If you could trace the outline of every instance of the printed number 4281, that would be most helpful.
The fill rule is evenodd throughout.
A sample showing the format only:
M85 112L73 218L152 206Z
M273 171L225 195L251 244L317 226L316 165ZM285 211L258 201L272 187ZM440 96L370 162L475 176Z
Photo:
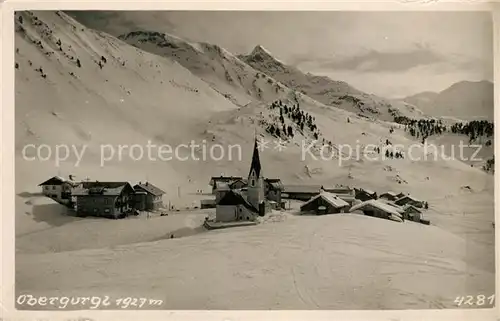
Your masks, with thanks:
M494 294L488 297L484 295L470 296L460 296L456 298L454 302L457 306L466 305L472 306L474 305L478 306L489 305L493 305L495 299L495 295Z

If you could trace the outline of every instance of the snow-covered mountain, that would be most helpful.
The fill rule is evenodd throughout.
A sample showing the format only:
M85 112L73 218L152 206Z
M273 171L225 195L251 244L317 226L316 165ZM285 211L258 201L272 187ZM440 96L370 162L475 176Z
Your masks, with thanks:
M392 121L394 115L403 115L413 117L418 116L418 111L413 110L397 101L382 98L375 95L365 93L355 88L343 81L337 81L325 76L319 76L304 72L279 60L266 49L258 44L249 55L239 55L239 58L261 72L265 73L284 84L293 89L303 93L316 100L326 105L335 107L374 118Z
M213 88L232 101L241 106L245 105L253 100L272 101L290 92L288 88L248 65L226 50L214 44L189 42L169 34L152 31L133 31L118 38L140 49L174 60L208 83Z
M466 120L481 119L493 120L494 114L494 86L492 82L488 81L462 81L452 85L446 89L438 93L432 92L427 92L416 94L405 98L402 100L417 107L427 114L438 117L442 116L453 117Z

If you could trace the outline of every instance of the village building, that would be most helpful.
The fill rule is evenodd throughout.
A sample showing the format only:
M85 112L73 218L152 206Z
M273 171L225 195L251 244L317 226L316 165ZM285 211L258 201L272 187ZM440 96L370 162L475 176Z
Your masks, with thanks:
M390 191L382 194L381 194L379 198L382 199L384 199L390 201L394 201L398 199L398 194Z
M119 218L125 216L132 211L133 207L135 191L131 185L127 182L84 182L79 186L72 190L72 194L76 199L76 211L78 216L99 216L111 218Z
M420 222L422 218L422 211L416 207L412 205L407 205L405 206L404 207L404 216L405 220L408 220L416 222Z
M397 205L401 206L408 205L406 204L412 205L418 208L424 208L424 203L426 203L422 201L410 196L411 195L406 195L398 199L394 202Z
M282 198L289 199L299 200L303 201L307 201L313 197L319 194L321 189L321 185L283 185Z
M137 190L134 192L134 196L133 205L134 209L138 211L146 211L146 202L148 197L148 193L144 191Z
M284 208L285 204L282 200L282 192L284 188L284 187L280 179L271 179L267 178L264 180L265 186L265 198L269 201L274 203L272 204L275 204L274 208L277 209Z
M61 204L71 206L72 204L72 195L71 190L79 184L70 179L66 179L59 176L55 176L51 178L38 185L42 187L42 193L43 195L52 199Z
M136 201L140 204L144 204L135 209L146 211L155 211L159 209L164 207L162 198L165 193L163 190L148 182L142 183L140 182L133 187L136 193Z
M315 196L305 203L300 207L301 212L313 212L319 215L325 214L344 213L348 212L350 205L345 201L340 198L334 194L327 192L322 191L321 193Z
M258 208L256 208L249 202L247 197L240 191L236 190L230 190L225 195L219 202L216 206L216 221L219 222L249 221L253 221L258 215Z
M364 201L373 200L377 199L377 193L373 191L366 189L359 188L361 189L359 189L355 188L355 198L364 202Z
M402 196L408 195L402 192L401 192L396 195L398 199L404 197Z
M220 196L216 200L216 222L225 222L245 220L248 221L253 220L258 216L264 216L270 209L269 205L266 201L265 196L265 186L258 148L257 140L256 138L248 177L246 191L231 189L228 184L223 193L218 190L216 196Z
M215 202L218 203L225 195L227 193L231 190L228 183L221 182L217 182L216 184L215 197Z
M236 190L241 189L246 189L248 183L247 179L237 179L228 184L229 188L232 189Z
M242 177L236 176L222 176L222 175L218 177L212 177L209 183L209 184L212 188L212 194L215 194L217 189L218 189L218 183L221 183L229 185L235 181L240 180L242 180Z
M346 201L351 206L354 204L355 200L355 190L347 186L333 187L327 187L323 186L322 185L321 190L334 194L338 197L344 201Z
M357 211L361 212L365 215L380 218L401 222L403 221L402 211L397 208L383 202L376 200L368 200L352 207L349 212L357 212Z

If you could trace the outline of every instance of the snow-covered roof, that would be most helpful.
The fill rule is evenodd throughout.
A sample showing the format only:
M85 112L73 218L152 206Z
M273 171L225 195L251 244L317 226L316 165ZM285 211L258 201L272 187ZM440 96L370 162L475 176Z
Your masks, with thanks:
M308 201L302 205L302 207L307 205L319 198L323 199L333 206L337 208L346 207L344 206L349 206L349 203L348 203L335 195L331 193L327 192L321 192L321 193L312 198Z
M352 207L349 212L353 212L358 210L362 210L367 207L372 207L380 210L393 215L400 217L401 215L398 210L394 207L388 204L381 202L377 200L368 200Z
M321 187L320 185L285 185L283 186L285 194L286 193L317 193L319 194Z
M156 186L148 182L145 183L140 183L135 185L134 188L135 190L140 189L141 189L155 196L160 196L166 193L164 191Z

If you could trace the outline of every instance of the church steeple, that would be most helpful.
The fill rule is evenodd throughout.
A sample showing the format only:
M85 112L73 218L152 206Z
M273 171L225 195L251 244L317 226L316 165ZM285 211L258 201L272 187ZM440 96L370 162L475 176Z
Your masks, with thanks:
M261 177L261 171L262 169L260 161L257 138L255 138L254 148L253 153L250 170L249 173L249 177L255 175L256 179L257 178ZM252 175L253 171L255 173Z
M258 142L257 137L255 137L255 141L250 169L248 178L247 193L247 199L252 206L256 209L260 209L261 204L265 201L264 188L264 179L262 174L262 170L259 153Z

